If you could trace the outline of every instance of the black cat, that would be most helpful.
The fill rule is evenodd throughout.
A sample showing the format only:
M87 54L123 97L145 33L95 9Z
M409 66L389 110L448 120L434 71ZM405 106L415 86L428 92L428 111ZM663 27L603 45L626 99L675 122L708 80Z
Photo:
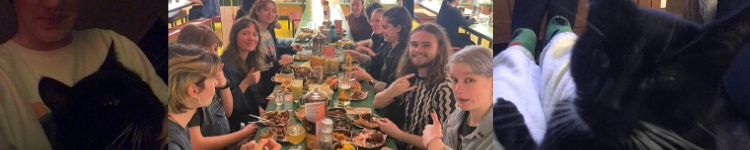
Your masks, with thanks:
M57 141L52 141L54 149L159 149L166 137L166 132L163 131L166 112L164 106L154 94L148 84L143 81L137 74L127 69L117 60L113 42L109 49L108 53L104 62L96 72L78 81L72 88L54 79L43 76L39 84L39 92L43 101L52 111L53 118L57 133L46 133Z
M614 149L748 149L750 145L750 120L738 116L735 111L727 107L728 103L724 98L720 80L734 58L736 51L750 33L750 7L744 6L733 15L702 25L689 22L657 10L639 8L630 0L590 0L587 28L575 44L571 58L571 72L577 87L577 100L564 100L557 105L550 121L541 149L609 150Z

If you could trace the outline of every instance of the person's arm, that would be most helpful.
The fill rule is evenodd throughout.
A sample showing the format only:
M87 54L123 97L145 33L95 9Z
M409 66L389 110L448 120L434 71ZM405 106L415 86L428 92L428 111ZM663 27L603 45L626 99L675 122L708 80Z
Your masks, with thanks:
M373 107L377 109L381 109L387 106L392 103L397 96L402 95L388 89L386 89L376 94L373 103Z
M420 149L424 149L428 148L423 145L421 136L419 136L411 134L404 132L399 132L391 136L393 137L399 141L404 142L408 144L416 146Z
M249 130L240 130L236 132L228 134L216 136L206 137L203 136L200 129L200 126L189 127L190 141L193 149L221 149L239 141L245 138L250 135Z
M429 142L429 144L427 146L427 150L453 150L452 148L448 147L443 143L441 139L436 138Z
M219 96L221 99L222 106L223 106L225 110L225 114L228 119L231 115L233 110L233 104L234 100L232 95L231 86L230 88L224 89L219 91Z

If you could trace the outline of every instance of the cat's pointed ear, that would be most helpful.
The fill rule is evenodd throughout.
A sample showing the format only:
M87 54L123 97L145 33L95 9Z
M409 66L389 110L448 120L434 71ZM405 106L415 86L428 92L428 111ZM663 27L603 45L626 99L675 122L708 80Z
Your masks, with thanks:
M733 56L742 44L748 42L750 35L750 5L746 5L731 15L713 22L706 24L703 29L701 41L699 45L705 49L724 50Z
M621 31L634 25L637 24L636 20L639 10L638 6L630 0L590 0L589 5L586 26L586 30L593 30L597 32L603 36L606 35L611 35L613 31Z
M705 24L702 29L700 35L690 43L695 43L671 54L672 55L678 55L693 49L699 51L692 51L696 61L701 61L711 63L713 67L705 71L715 76L721 76L729 67L740 47L749 40L750 34L750 7L746 6L733 14L724 18Z
M113 39L108 50L107 54L103 63L100 67L99 70L107 70L107 69L116 67L119 63L117 59L117 57L116 53L114 49L115 41L114 43Z
M72 88L54 79L46 77L44 77L40 80L38 88L40 96L42 100L50 109L54 111L56 110L63 109L70 103L69 99L72 93Z

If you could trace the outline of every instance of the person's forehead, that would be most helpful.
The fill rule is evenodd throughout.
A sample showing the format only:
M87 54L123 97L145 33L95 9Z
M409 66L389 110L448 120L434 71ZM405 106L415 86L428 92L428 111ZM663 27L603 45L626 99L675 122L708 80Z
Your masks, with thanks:
M473 70L471 66L466 63L462 62L456 62L453 64L451 64L449 71L450 74L456 76L464 77L469 76L476 75Z
M437 40L436 36L426 31L418 31L413 33L412 34L410 40L413 42L421 42L419 43L426 42L436 42Z

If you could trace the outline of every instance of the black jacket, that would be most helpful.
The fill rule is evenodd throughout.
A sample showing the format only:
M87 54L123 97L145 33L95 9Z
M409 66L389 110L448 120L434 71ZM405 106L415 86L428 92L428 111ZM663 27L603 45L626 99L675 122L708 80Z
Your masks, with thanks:
M473 20L466 20L464 17L462 12L456 8L451 6L444 2L441 7L436 17L437 24L443 27L450 38L452 45L460 46L462 42L467 36L461 36L458 32L458 28L461 27L468 28L473 22Z
M245 123L258 120L257 119L249 116L248 114L259 115L259 102L265 98L259 95L257 91L257 85L249 86L244 93L239 89L239 85L244 78L246 77L247 73L243 73L237 66L230 62L227 55L222 55L222 61L224 64L223 72L228 82L229 87L231 91L233 99L233 110L232 115L228 118L230 129L230 133L240 130L240 121Z

